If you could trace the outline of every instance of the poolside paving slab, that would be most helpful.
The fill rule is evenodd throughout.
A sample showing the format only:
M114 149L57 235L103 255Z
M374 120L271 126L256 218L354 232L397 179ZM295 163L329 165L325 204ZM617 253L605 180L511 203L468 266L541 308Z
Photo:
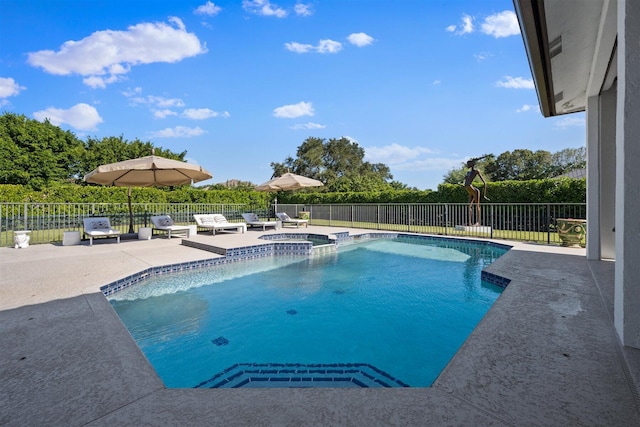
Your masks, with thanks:
M462 399L491 412L499 411L511 423L519 425L522 419L537 420L540 425L640 425L640 418L631 386L626 378L622 361L616 349L618 344L607 318L606 310L593 282L585 284L586 292L575 288L575 277L571 286L566 286L561 268L549 267L543 284L535 274L513 280L436 382L436 386L445 387ZM564 266L578 267L561 255L555 255L554 259L560 258ZM515 258L526 258L531 254L521 252L511 254ZM628 393L618 393L627 388ZM528 262L524 260L516 265Z
M127 338L128 333L120 321L109 310L113 311L101 293L56 300L0 312L0 333L2 344L0 348L0 376L2 383L0 395L0 425L45 425L72 426L85 424L148 394L153 390L164 389L163 385L133 340Z
M97 242L92 246L33 245L26 249L0 248L0 425L78 426L149 425L301 426L332 425L374 426L381 425L436 426L446 425L499 426L623 426L640 425L636 378L640 360L640 350L621 347L611 323L613 270L609 261L586 261L583 250L506 242L515 248L486 269L512 281L431 388L361 389L241 389L236 390L166 389L98 287L152 266L212 258L218 255L180 245L181 239L154 238L149 241ZM226 248L257 244L263 232L249 231L243 234L224 233L196 236ZM358 235L368 230L309 226L295 231L324 234L347 230Z
M424 389L282 389L212 390L178 390L174 389L156 393L91 423L91 427L121 425L183 425L198 426L209 425L242 426L370 426L435 425L509 426L509 424L466 403L446 393Z

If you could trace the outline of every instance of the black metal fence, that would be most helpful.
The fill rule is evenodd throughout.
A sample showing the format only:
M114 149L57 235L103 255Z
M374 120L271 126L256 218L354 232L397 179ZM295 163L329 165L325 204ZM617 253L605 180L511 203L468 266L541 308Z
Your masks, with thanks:
M154 215L169 214L177 224L193 224L193 214L220 213L226 216L229 221L242 221L241 213L254 212L262 218L275 218L275 212L287 212L291 217L299 216L301 212L310 212L311 224L318 225L458 236L472 236L553 244L559 242L556 230L556 219L562 218L586 219L586 204L482 204L479 220L474 208L470 213L467 204L345 204L311 205L279 204L266 207L241 204L192 204L141 203L132 205L134 229L150 226L150 217ZM0 246L13 246L14 231L31 229L31 243L61 242L64 231L82 231L84 217L107 216L114 227L125 233L129 230L129 208L127 203L0 203Z
M278 205L278 211L285 211L291 216L304 212L310 212L311 224L409 232L459 236L473 236L544 243L560 243L556 230L556 219L563 218L586 219L586 204L492 204L481 206L479 218L475 208L469 210L468 204L362 204L344 205L340 204L330 205Z

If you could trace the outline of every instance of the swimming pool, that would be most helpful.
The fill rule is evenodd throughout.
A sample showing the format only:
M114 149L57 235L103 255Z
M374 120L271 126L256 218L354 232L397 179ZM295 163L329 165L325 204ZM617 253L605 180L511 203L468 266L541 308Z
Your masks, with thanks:
M111 303L167 387L427 387L433 382L501 292L501 288L481 280L481 269L506 252L506 248L449 240L414 240L399 237L341 246L337 253L313 257L271 257L192 272L155 277L110 296Z

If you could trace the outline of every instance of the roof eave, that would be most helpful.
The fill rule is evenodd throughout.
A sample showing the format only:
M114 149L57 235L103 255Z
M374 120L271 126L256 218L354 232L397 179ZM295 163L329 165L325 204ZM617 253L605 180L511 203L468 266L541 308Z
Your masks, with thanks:
M551 69L551 60L549 54L549 43L548 39L545 15L544 1L540 0L513 0L515 11L517 15L523 40L531 71L535 84L539 102L540 110L544 117L548 117L557 115L554 99L553 83Z

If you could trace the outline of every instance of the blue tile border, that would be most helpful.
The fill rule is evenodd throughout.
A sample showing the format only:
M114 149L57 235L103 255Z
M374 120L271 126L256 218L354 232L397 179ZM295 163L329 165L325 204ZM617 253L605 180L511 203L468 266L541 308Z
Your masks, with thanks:
M482 270L481 273L481 279L487 282L502 288L506 288L511 281L510 279Z
M486 241L437 236L432 236L387 232L375 232L352 235L347 231L324 235L308 233L283 233L266 235L261 237L266 242L255 245L226 249L190 240L182 239L183 245L215 253L222 256L217 258L173 264L149 268L100 287L100 290L106 297L154 276L218 266L224 264L273 256L309 256L314 255L314 244L304 239L327 240L327 245L316 246L318 254L336 251L340 244L363 240L376 239L396 239L421 241L466 243L482 245L509 250L512 246L504 244ZM481 279L505 289L511 280L482 270ZM323 249L332 246L329 250ZM329 235L335 236L334 240Z

